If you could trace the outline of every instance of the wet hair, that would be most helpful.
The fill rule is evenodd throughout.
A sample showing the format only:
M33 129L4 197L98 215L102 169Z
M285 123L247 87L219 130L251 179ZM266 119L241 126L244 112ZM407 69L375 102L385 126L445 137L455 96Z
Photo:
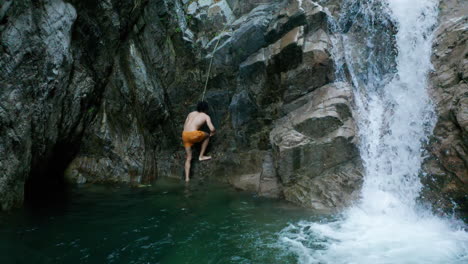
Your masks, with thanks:
M209 109L208 103L205 101L200 101L199 103L198 101L197 107L197 111L199 112L208 113Z

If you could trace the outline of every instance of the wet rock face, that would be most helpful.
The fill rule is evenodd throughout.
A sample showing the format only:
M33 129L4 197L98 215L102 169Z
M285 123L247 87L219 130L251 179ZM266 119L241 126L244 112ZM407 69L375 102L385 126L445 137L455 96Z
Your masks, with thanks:
M356 145L356 129L351 113L352 92L350 86L345 83L336 83L332 85L324 86L306 95L306 100L301 99L305 104L292 111L286 116L276 121L270 136L275 150L277 171L284 186L284 194L286 199L293 202L317 209L334 209L341 208L347 205L357 197L362 178L362 167L358 149Z
M229 182L238 188L255 192L267 197L283 197L301 205L323 209L343 208L354 196L361 182L360 162L355 143L355 131L349 86L344 83L334 84L334 63L330 54L331 44L327 24L327 16L321 6L311 1L216 0L180 1L169 0L81 1L42 0L38 1L7 1L0 11L1 48L0 133L0 202L5 209L22 203L26 182L26 194L45 189L44 185L60 185L64 178L76 183L113 182L141 183L160 177L182 177L184 152L179 138L185 118L200 99L212 54L216 46L205 99L210 103L210 114L218 131L208 149L214 160L205 163L193 162L192 178Z
M423 195L434 203L436 207L450 212L455 203L455 211L468 216L467 198L468 188L468 132L467 127L468 87L467 83L468 73L468 49L466 44L468 39L467 29L468 19L467 15L468 7L463 1L441 1L440 24L436 31L434 40L432 61L435 69L430 78L432 83L431 94L436 105L438 120L434 129L434 135L428 148L430 155L423 166L427 176L423 179L427 187L424 191Z
M167 39L148 38L151 34L160 33L159 38L163 38L165 33L162 29L157 15L156 8L157 3L153 2L153 5L148 5L139 19L134 26L133 31L128 33L130 38L120 45L117 56L113 57L112 72L105 87L100 107L96 109L96 116L85 133L78 157L73 160L66 172L66 176L72 180L85 180L89 182L147 182L155 178L157 157L155 149L167 147L171 138L161 137L166 129L172 133L171 122L166 122L169 117L169 108L165 101L165 91L162 86L159 74L154 67L147 67L153 63L161 63L166 60L165 56L171 58L167 51L160 55L158 45ZM157 24L144 25L148 20ZM142 40L137 40L138 35Z
M104 85L110 72L112 60L120 35L125 33L129 14L115 13L111 6L116 3L108 1L89 6L90 2L74 1L68 3L58 0L44 0L42 1L8 1L1 7L0 24L1 51L0 56L0 110L0 171L0 202L3 209L22 204L25 193L34 199L46 196L50 189L56 190L63 187L63 171L71 160L75 157L85 129L95 116L95 111L99 106ZM123 6L131 1L117 1Z
M46 168L45 160L54 159L54 143L65 139L64 135L70 127L76 125L82 117L82 113L74 113L66 112L64 102L72 96L68 93L67 88L74 79L68 74L73 66L73 59L71 43L71 30L77 16L76 10L72 5L59 1L39 1L34 3L27 1L7 1L2 7L0 71L0 172L0 199L3 210L22 203L24 194L24 185L28 175L33 174L41 175Z

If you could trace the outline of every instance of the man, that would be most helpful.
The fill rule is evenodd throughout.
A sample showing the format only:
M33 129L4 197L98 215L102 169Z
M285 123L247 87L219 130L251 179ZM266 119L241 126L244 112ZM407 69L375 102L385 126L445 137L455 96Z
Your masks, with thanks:
M211 121L211 117L207 114L209 108L207 102L203 101L198 103L197 107L197 111L192 112L188 115L184 125L184 129L182 135L182 139L187 155L185 163L185 180L187 183L190 179L189 178L192 156L192 146L196 143L202 142L199 158L200 161L204 161L212 158L204 155L209 142L209 138L215 134L215 129ZM206 122L210 130L210 134L199 130Z

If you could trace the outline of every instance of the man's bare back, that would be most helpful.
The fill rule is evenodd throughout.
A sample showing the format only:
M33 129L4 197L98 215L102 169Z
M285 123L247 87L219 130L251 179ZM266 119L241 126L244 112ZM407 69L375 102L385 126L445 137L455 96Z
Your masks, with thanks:
M206 113L195 111L193 111L188 115L184 125L184 132L194 131L198 130L206 123L211 131L214 131L214 127L211 121L211 119Z

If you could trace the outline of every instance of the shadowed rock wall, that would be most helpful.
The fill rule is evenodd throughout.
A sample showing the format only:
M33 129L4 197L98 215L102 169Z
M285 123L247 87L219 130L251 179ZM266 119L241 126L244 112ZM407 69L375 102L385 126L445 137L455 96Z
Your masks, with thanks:
M131 25L133 16L139 16L139 8L134 8L133 1L72 1L68 3L59 0L41 1L19 0L21 1L3 1L0 16L1 51L0 62L0 190L0 200L3 209L22 204L25 194L40 198L63 188L63 171L78 152L84 132L95 118L97 109L101 106L104 89L111 73L115 53Z

